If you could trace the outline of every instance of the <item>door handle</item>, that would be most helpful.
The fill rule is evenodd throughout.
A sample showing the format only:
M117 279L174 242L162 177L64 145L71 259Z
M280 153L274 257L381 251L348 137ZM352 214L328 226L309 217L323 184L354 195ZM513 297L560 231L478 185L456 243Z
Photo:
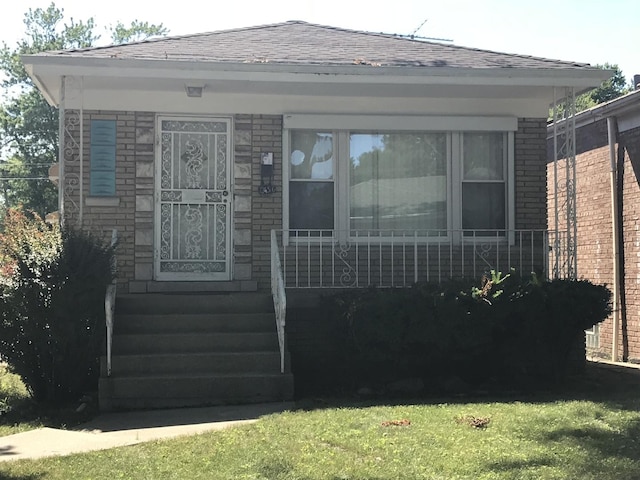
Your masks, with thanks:
M225 189L222 193L223 196L226 197L228 196L229 192L226 190Z

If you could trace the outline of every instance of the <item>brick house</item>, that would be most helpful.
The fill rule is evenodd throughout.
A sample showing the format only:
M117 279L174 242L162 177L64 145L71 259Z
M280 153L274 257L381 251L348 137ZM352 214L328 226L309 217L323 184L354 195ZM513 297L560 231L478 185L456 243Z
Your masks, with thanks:
M556 88L584 89L600 84L609 74L589 65L474 49L293 21L284 23L102 47L24 56L27 71L50 103L60 107L60 209L63 222L106 233L118 231L118 293L113 362L106 371L100 394L106 406L158 406L283 398L291 395L291 383L267 385L265 377L278 370L289 374L290 360L284 349L284 300L296 304L295 289L409 285L415 281L477 275L489 268L547 271L547 239L545 150L546 116ZM275 294L280 360L230 357L240 350L265 351L249 346L249 334L275 335L269 289ZM288 315L288 343L296 370L295 355L303 355L312 337L302 319ZM216 377L211 371L224 363L251 363L253 390L226 370ZM242 324L225 345L200 345L213 328L226 332ZM176 356L188 350L204 355L178 371ZM199 332L193 346L177 325L190 325ZM213 310L221 317L198 325L196 319ZM186 371L200 373L189 384ZM175 322L175 315L191 315Z
M575 117L576 178L577 276L598 283L607 284L614 293L614 312L610 318L587 333L588 354L618 361L640 362L640 262L640 236L638 228L640 211L640 91L636 91L579 113ZM558 188L559 228L566 228L566 188ZM552 160L553 125L548 128L549 163L548 168L549 186L555 182ZM554 221L555 213L554 188L548 187L549 224ZM558 183L562 186L566 181L566 162L560 161L557 166Z

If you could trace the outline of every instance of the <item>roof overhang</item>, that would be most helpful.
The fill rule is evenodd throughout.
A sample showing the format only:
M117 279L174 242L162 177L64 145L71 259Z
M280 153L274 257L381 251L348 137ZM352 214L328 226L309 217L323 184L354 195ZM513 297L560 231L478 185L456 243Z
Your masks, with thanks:
M347 95L361 87L367 87L369 94L379 94L407 96L412 90L417 95L440 95L443 87L451 88L453 93L473 87L475 94L481 95L484 88L489 96L503 88L511 89L509 95L517 97L541 96L541 92L551 92L544 95L552 99L554 87L570 87L580 91L595 87L613 75L611 70L554 67L549 69L420 67L410 66L394 67L363 65L331 65L264 63L228 63L197 60L185 61L149 59L93 58L64 55L24 55L22 59L28 73L50 104L57 106L61 101L63 77L80 77L87 80L87 85L114 89L145 85L151 89L187 81L215 82L219 88L237 91L241 89L265 94L278 90L277 86L288 90L295 84L302 95L317 92L327 95Z
M576 128L580 128L610 117L615 117L618 121L618 132L622 133L627 130L640 126L640 90L636 90L627 94L577 113L574 118ZM553 123L548 125L547 132L548 139L553 137ZM562 125L565 120L561 120L557 125Z

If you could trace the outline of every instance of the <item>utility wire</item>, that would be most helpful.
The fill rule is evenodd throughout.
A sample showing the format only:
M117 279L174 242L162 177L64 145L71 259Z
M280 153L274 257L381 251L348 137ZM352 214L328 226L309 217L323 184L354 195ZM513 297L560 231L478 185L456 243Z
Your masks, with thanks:
M51 164L37 164L15 165L2 165L0 162L0 170L10 170L16 168L14 169L33 168L41 168L50 167L53 165Z
M47 177L0 177L0 181L9 180L49 180L49 178Z

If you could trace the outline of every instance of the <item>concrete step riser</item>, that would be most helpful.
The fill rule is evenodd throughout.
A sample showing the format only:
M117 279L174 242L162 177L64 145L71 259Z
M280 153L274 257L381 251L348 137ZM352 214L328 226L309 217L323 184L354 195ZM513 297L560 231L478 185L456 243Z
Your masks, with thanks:
M112 357L112 373L113 377L169 374L191 375L196 374L237 374L256 373L275 374L280 372L280 354L276 352L272 353L248 353L242 354L185 354L163 355L138 355L118 356ZM103 376L106 375L106 360L103 356L101 363ZM288 354L285 358L285 368L289 371L289 359Z
M117 300L113 344L111 377L106 377L106 360L101 358L100 405L102 409L125 408L156 408L224 404L252 403L289 400L293 397L293 377L290 372L290 361L288 355L285 362L286 374L280 374L280 357L271 295L259 293L232 293L228 294L144 294L119 296Z
M121 335L115 335L113 341L113 355L140 354L187 353L236 352L277 352L278 348L277 333L243 333L195 334Z
M259 293L235 293L233 294L212 294L206 295L196 294L192 295L150 294L125 295L117 298L116 305L116 314L150 314L154 313L165 314L239 313L262 313L273 312L273 301L271 295Z
M279 395L269 395L262 393L258 396L240 398L211 398L203 399L198 397L190 398L150 398L146 397L134 398L101 398L99 402L101 411L120 410L144 410L195 407L233 405L263 403L284 402L290 402L294 395L285 396Z
M122 314L116 316L114 329L117 334L146 333L189 333L202 332L209 333L218 332L222 333L231 332L276 332L274 313L248 313L246 314Z
M118 401L124 401L128 400L154 402L161 405L163 400L174 402L183 399L185 405L207 404L256 402L291 399L293 395L293 377L289 374L282 375L224 376L189 377L181 376L113 378L99 380L101 392L110 392L109 398L113 406L118 406Z

